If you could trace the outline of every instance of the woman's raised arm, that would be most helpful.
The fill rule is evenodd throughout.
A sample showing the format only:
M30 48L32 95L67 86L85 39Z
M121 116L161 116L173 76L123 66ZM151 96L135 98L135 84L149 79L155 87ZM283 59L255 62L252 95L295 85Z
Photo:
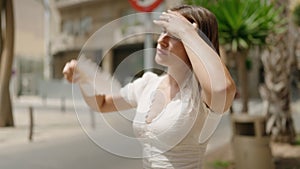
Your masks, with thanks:
M163 12L159 20L153 22L163 27L171 34L175 36L181 40L184 46L188 56L192 65L192 69L196 76L202 89L202 97L204 101L213 111L217 112L222 113L229 109L233 101L236 89L235 84L230 75L226 67L222 62L217 52L212 48L199 36L198 32L198 26L196 23L192 23L186 19L180 14L177 12L168 10L168 12Z

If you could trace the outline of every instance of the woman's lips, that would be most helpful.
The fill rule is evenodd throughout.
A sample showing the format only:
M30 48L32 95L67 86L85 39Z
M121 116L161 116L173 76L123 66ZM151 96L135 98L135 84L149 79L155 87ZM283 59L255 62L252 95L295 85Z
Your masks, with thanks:
M163 49L157 48L157 54L162 55L167 55L169 53L167 51Z

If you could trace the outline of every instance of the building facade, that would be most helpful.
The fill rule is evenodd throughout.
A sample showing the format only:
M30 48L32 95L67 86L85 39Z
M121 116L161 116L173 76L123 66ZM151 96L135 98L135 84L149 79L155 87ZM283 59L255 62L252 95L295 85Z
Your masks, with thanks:
M132 8L127 0L116 0L112 1L108 0L82 0L78 1L66 0L57 0L55 5L60 17L59 27L60 33L53 38L51 47L53 70L53 78L58 79L62 78L61 72L64 65L69 60L78 58L82 54L88 55L97 61L100 61L103 68L111 72L115 70L118 64L117 62L122 62L122 60L132 52L142 50L145 36L138 33L144 32L145 21L144 14L139 14ZM157 8L155 12L159 12L164 11L167 5L177 4L180 2L172 0L174 1L166 1ZM136 66L135 70L143 68L143 57L140 57L140 59L133 61ZM155 45L155 34L153 38L153 45Z

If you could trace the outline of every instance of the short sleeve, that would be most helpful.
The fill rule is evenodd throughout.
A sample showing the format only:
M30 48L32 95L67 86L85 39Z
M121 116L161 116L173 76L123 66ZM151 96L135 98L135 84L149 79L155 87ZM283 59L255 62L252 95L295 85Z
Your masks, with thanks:
M150 81L156 77L157 77L157 75L151 72L146 72L142 77L138 79L133 82L128 84L122 88L121 87L120 93L123 98L129 103L133 106L136 107L138 103L138 101L142 94L146 86Z
M203 143L209 140L217 128L217 127L219 124L222 117L222 113L217 113L213 111L203 102L202 102L200 106L200 107L206 114L206 118L204 122L203 127L200 133L199 139L199 143Z

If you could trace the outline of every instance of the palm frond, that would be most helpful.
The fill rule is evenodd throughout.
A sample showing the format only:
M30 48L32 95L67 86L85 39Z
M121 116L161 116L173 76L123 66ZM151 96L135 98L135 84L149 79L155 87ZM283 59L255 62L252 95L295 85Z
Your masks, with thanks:
M253 45L265 45L267 36L272 33L272 34L281 33L285 30L284 25L287 21L279 16L283 9L275 9L274 5L266 0L220 0L216 1L202 0L189 0L190 4L203 6L207 8L215 14L219 23L219 27L220 43L224 45L229 43L230 49L234 51L246 49ZM300 13L300 6L299 8L299 15Z

